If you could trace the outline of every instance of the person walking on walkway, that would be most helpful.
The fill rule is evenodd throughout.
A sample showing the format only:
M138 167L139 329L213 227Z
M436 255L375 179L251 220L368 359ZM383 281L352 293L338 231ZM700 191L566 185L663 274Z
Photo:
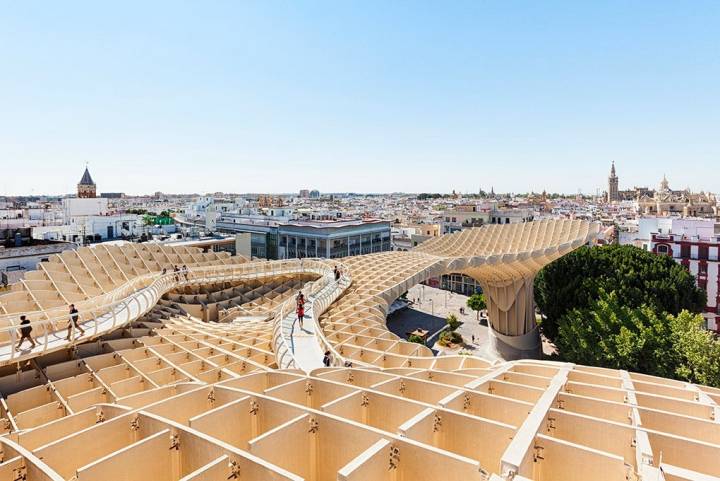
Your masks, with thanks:
M189 270L187 266L188 265L183 265L182 268L182 272L184 276L186 282L187 280L188 282L188 274Z
M325 351L323 359L323 365L326 367L330 367L332 359L331 357L331 353L328 349L328 351Z
M68 327L68 334L66 340L70 341L72 335L74 338L74 329L78 329L80 332L80 337L82 337L85 332L79 324L79 313L74 304L71 304L69 313L71 322Z
M336 265L334 268L334 274L335 280L337 283L340 279L341 275L340 271Z
M302 331L303 328L304 309L304 305L302 305L298 304L296 314L297 312L297 315L299 326Z
M299 291L298 295L296 297L296 301L297 307L301 307L300 306L304 307L306 301L303 293L301 292L303 291Z
M29 340L31 344L31 348L35 348L36 344L34 340L31 335L32 329L33 329L25 315L20 315L20 332L21 336L19 341L16 347L16 350L19 350L25 339Z

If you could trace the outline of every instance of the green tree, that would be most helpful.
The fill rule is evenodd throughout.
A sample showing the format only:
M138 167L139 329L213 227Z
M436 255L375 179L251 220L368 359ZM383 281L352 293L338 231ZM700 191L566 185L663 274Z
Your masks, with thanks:
M588 365L627 370L716 386L720 385L720 342L709 332L704 329L702 316L683 310L677 315L659 313L650 306L630 307L623 304L618 293L601 291L598 299L585 308L571 310L560 319L556 345L563 360Z
M425 345L425 342L421 336L411 334L411 335L408 336L408 342L411 342Z
M485 298L483 294L476 293L472 295L467 299L466 303L467 307L472 310L476 311L476 319L479 320L479 312L487 307Z
M538 274L535 281L535 299L542 316L541 327L545 336L554 341L558 333L558 323L561 317L573 309L583 309L591 305L599 296L600 291L616 292L621 305L634 309L646 304L656 312L665 312L676 315L684 309L697 313L706 305L706 296L704 291L696 287L694 279L687 269L669 257L659 255L631 246L609 246L582 247L544 267Z
M442 346L447 346L451 344L459 344L463 343L463 338L461 334L450 330L445 330L440 334L438 342Z
M460 322L455 314L449 314L446 319L447 327L448 331L455 331L461 324L461 322Z
M671 329L675 337L673 345L674 349L674 356L680 361L675 367L675 377L690 382L720 387L720 343L711 332L704 328L702 316L696 315L683 311L677 316L671 316Z

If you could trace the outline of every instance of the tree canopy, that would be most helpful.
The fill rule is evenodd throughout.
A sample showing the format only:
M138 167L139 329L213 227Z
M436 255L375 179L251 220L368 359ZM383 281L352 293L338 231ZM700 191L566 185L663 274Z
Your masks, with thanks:
M608 292L601 289L598 298L582 309L573 309L560 318L556 345L562 358L567 361L609 368L627 370L720 387L720 341L716 340L713 334L703 328L703 317L684 310L676 315L660 312L649 306L632 307L622 304L618 291Z
M466 303L467 307L476 312L477 319L479 319L479 312L486 308L486 302L485 298L483 294L476 293L472 295L467 299Z
M447 329L450 331L455 331L462 323L460 322L455 314L449 314L446 319Z
M544 267L538 274L535 281L535 300L542 315L541 328L546 337L554 341L558 334L558 325L562 316L574 309L583 309L592 305L599 298L601 290L607 293L615 292L620 305L633 309L644 305L659 313L679 314L683 309L698 313L706 304L706 293L697 287L693 277L686 268L667 256L657 255L633 246L612 246L582 247Z

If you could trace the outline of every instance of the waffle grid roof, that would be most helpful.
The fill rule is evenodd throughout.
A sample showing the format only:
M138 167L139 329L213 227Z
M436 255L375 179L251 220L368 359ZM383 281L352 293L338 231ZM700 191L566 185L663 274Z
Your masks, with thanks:
M407 253L387 253L342 260L353 283L319 318L328 339L358 366L314 369L310 372L276 369L272 323L210 324L176 314L162 321L152 313L97 341L76 346L72 354L41 357L0 378L2 425L0 479L57 480L151 479L156 480L413 480L436 479L461 480L661 480L720 479L717 461L720 450L720 390L636 373L543 361L491 362L471 356L432 357L430 353L410 350L384 327L385 303L408 283L447 269L448 264L471 254L482 233L471 232L472 242L458 235ZM487 255L496 256L495 240L486 237ZM514 255L523 254L525 241L516 241ZM540 246L542 256L557 255ZM158 306L166 315L172 308Z

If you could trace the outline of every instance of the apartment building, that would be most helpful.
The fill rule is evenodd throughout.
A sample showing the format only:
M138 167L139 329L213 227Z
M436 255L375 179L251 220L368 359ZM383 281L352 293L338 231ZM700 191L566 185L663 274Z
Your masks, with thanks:
M707 292L707 302L704 315L707 321L707 328L718 332L718 325L717 318L720 313L719 307L720 303L720 235L713 233L713 235L671 233L667 234L653 233L648 246L649 250L658 255L667 255L688 268L696 280L698 286Z

